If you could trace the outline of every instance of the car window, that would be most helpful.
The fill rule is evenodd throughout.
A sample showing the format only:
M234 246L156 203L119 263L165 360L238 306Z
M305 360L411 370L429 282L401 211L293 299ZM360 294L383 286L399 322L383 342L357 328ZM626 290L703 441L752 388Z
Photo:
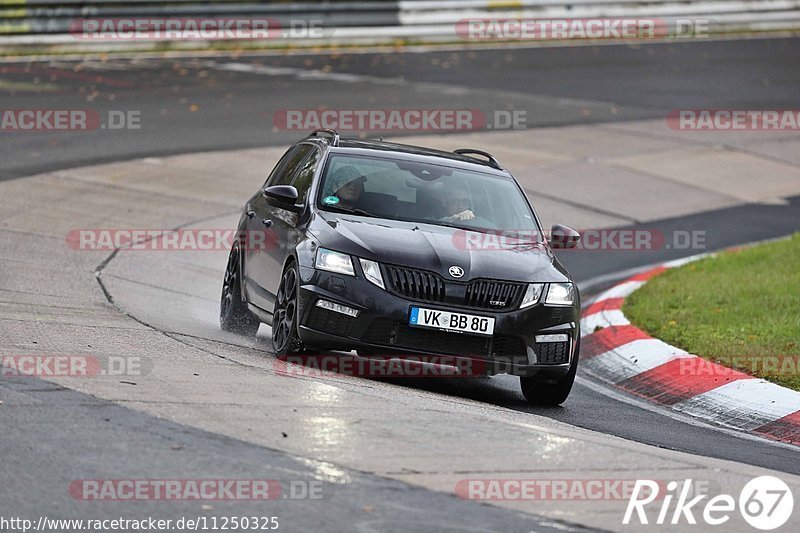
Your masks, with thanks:
M372 178L364 183L365 192L370 192L384 194L389 194L395 196L398 200L408 202L416 202L417 189L403 182L392 181L390 173L373 173Z
M279 161L275 166L269 175L265 183L265 187L271 186L276 184L275 182L281 174L281 170L285 167L287 162L291 157L293 153L297 150L298 146L293 146L283 155Z
M318 164L320 152L315 147L308 156L302 163L296 174L294 179L291 184L297 189L299 203L304 203L311 185Z
M283 156L270 175L265 186L282 185L290 184L295 172L300 164L313 147L307 144L303 144L292 148Z
M331 154L325 169L319 198L322 209L347 210L360 210L382 218L452 225L466 228L530 232L539 236L538 224L522 192L510 177L435 164L359 155Z

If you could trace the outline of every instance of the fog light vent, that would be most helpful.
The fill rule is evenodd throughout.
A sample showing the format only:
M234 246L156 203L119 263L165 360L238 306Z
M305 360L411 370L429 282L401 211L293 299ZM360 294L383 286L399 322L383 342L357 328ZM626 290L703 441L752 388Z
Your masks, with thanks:
M549 334L545 335L535 335L535 343L546 343L567 342L569 338L567 334Z
M324 309L342 314L353 317L357 317L359 313L359 310L333 302L326 300L320 299L316 301L316 306Z

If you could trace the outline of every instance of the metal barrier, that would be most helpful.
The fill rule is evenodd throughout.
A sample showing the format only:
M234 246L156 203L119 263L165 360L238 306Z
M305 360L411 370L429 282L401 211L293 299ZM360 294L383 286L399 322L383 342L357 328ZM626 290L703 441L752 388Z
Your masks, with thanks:
M76 25L87 19L117 20L212 19L248 18L266 20L275 28L307 23L323 29L315 43L311 36L300 36L292 41L298 45L328 43L392 42L397 40L438 42L464 40L455 27L466 19L507 18L540 19L572 19L638 17L655 17L674 25L682 19L706 19L709 33L732 31L800 30L800 0L419 0L327 1L247 1L238 0L215 2L194 0L0 0L0 45L18 44L39 45L77 44L81 39L76 36ZM289 44L287 35L272 35L269 40L275 44Z

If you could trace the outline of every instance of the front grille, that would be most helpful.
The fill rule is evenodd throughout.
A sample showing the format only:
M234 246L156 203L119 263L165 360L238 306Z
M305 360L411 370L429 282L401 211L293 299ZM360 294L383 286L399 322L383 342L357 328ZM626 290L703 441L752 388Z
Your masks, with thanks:
M446 281L438 274L424 270L392 265L383 265L387 288L395 294L414 300L437 303L446 303L458 306L499 311L516 309L523 297L526 285L522 283L478 279L466 283Z
M475 280L466 285L465 305L471 307L494 309L511 309L516 308L523 296L523 292L525 288L524 284L508 282L480 280ZM503 305L499 305L501 301Z
M455 355L490 356L501 357L518 356L526 354L524 342L520 337L501 335L495 335L491 337L485 337L445 332L421 328L413 328L402 322L385 319L375 319L362 340L367 343L390 346L399 349L408 349L417 351Z
M420 270L389 265L384 265L391 290L403 296L414 299L435 302L443 302L445 297L445 283L443 279L434 273L424 271Z
M319 331L339 336L345 337L349 336L351 328L356 319L346 315L318 307L314 306L309 313L305 325L310 328Z
M569 342L555 342L551 343L535 343L534 350L537 356L538 363L543 364L565 364L569 362Z

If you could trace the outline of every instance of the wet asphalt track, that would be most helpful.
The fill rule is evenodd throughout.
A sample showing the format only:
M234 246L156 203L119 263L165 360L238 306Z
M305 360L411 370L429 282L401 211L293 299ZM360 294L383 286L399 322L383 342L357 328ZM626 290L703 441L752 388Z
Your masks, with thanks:
M24 378L0 381L0 401L19 403L15 408L5 407L0 414L3 430L0 449L4 464L0 469L4 483L0 484L0 516L33 519L43 515L53 518L121 518L137 521L147 517L165 520L234 517L277 517L280 531L440 531L444 532L483 531L528 532L585 531L583 528L473 502L369 474L338 468L155 418L40 380ZM103 502L101 509L95 502L68 497L66 489L76 479L107 479L112 468L116 479L186 479L187 473L195 479L266 479L278 481L284 488L276 499L265 501L215 501L201 507L197 502L145 502L129 501ZM320 499L291 499L288 486L317 487ZM27 462L25 451L37 460Z

